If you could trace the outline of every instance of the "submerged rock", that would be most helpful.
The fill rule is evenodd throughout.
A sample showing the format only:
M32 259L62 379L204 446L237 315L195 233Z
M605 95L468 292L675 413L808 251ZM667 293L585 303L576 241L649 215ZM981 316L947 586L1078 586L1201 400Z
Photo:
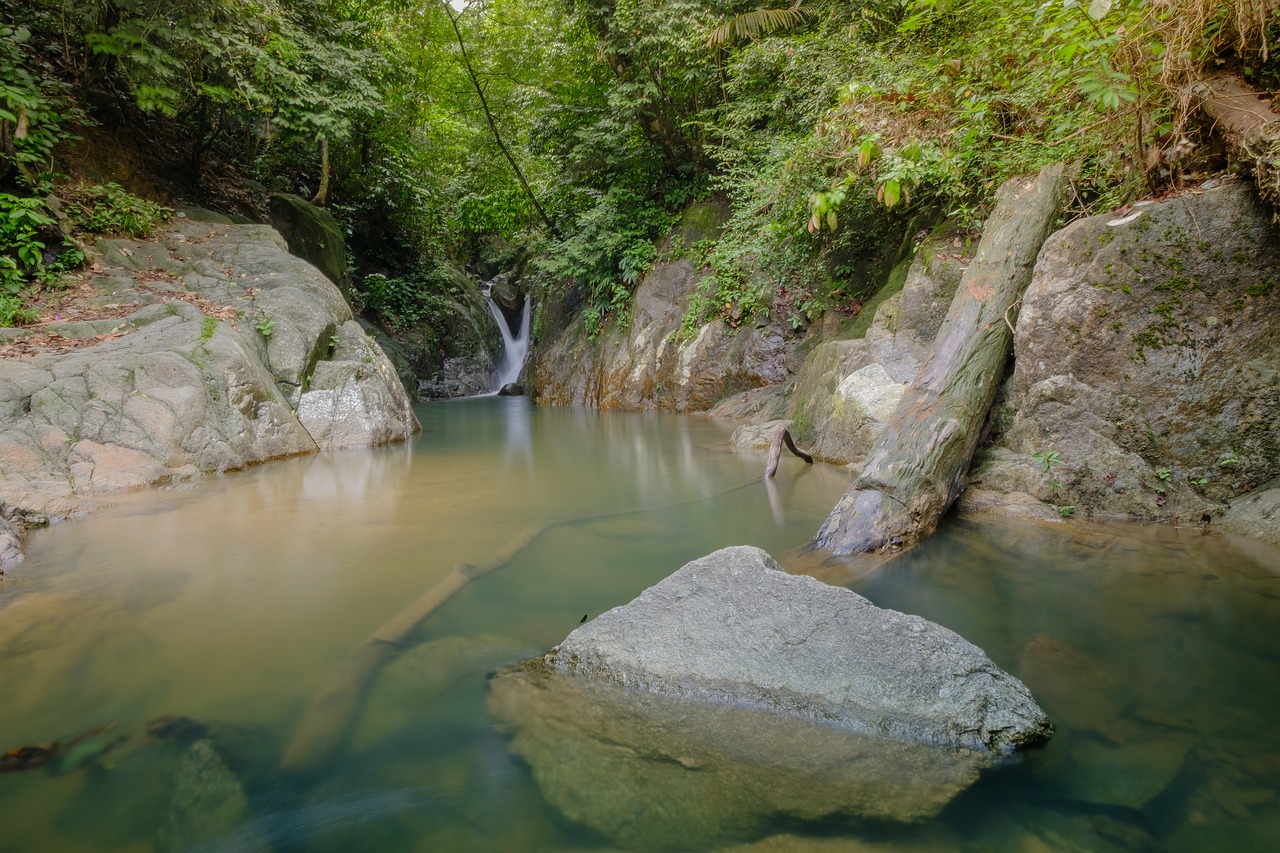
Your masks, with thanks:
M267 851L270 846L254 825L254 816L242 785L223 760L210 739L200 739L193 743L183 758L174 783L170 815L163 829L165 850L186 851L209 844L218 849L232 849L244 851Z
M631 602L582 626L544 657L501 672L490 681L490 709L512 735L511 749L528 762L544 796L570 819L591 826L623 846L706 848L756 837L781 820L914 822L934 815L981 773L1018 747L1045 740L1053 728L1026 688L963 638L926 620L876 607L851 591L785 573L761 549L734 546L693 561Z
M739 708L691 703L651 694L640 694L616 684L562 676L535 665L505 670L490 681L489 710L511 737L511 749L529 765L543 797L571 821L591 827L624 848L704 850L760 837L783 821L794 822L921 821L938 813L954 796L975 781L986 762L981 754L844 731L818 722Z

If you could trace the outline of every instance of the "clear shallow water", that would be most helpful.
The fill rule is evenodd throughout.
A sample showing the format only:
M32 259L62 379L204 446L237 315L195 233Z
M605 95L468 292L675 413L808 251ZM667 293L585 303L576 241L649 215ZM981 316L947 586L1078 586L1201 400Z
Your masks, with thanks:
M779 555L808 539L848 483L841 472L787 458L773 487L757 482L764 455L727 452L728 427L699 419L536 409L519 397L422 406L423 434L408 446L290 461L176 490L135 496L115 510L33 535L28 562L0 588L0 749L51 740L113 721L126 738L95 766L58 773L49 768L0 776L0 850L607 850L608 841L565 821L543 802L526 768L511 756L485 711L486 673L546 649L588 616L625 602L688 560L726 544L755 544ZM1280 567L1273 550L1187 529L1120 527L1093 530L959 521L920 548L873 572L827 568L823 579L845 583L881 605L920 614L961 632L1031 687L1060 728L1050 746L981 781L934 820L916 827L777 827L791 838L763 842L759 849L1014 850L1264 850L1280 835L1280 738L1271 722L1280 701ZM413 635L420 644L386 669L354 723L343 758L322 773L286 778L275 771L279 756L311 695L355 646L460 562L481 563L528 526L559 519L507 566L466 586ZM206 723L244 794L215 782L193 787L187 747L143 735L146 722L166 713Z

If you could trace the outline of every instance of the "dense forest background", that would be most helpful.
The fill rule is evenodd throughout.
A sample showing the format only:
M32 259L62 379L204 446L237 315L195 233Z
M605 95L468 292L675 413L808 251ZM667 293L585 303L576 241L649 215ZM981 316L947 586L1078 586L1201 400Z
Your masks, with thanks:
M1074 214L1109 209L1223 163L1197 124L1188 85L1207 72L1230 69L1263 93L1277 85L1280 5L1273 0L1014 0L809 0L788 6L724 0L195 0L6 0L0 7L0 323L30 320L29 302L84 260L77 233L145 230L163 212L151 202L193 201L252 217L268 189L301 194L329 207L347 229L364 309L394 329L429 319L435 295L451 285L443 265L493 269L519 255L527 284L553 300L571 293L592 330L628 321L632 289L659 255L659 239L689 202L715 198L733 211L723 238L664 250L684 254L711 271L687 317L691 328L716 314L739 322L757 312L784 310L799 325L828 310L852 311L903 246L943 218L977 229L1000 182L1054 161L1071 164ZM103 164L114 158L147 163L117 186Z

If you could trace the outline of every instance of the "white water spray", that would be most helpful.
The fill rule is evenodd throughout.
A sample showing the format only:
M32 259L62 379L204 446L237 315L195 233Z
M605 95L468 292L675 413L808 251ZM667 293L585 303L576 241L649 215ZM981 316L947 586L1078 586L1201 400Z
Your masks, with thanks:
M497 369L497 381L495 387L491 393L495 393L507 384L517 382L527 356L529 347L531 311L531 300L526 298L523 304L519 326L513 334L504 315L487 288L485 294L488 306L496 322L503 339L503 354Z

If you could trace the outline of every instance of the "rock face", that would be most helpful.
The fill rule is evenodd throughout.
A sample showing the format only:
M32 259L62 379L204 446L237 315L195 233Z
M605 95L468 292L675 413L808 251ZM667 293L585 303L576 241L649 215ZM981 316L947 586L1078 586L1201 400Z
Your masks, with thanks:
M547 655L500 673L490 681L490 709L512 737L511 748L528 762L544 796L570 819L593 827L621 846L651 849L706 849L756 836L782 820L833 822L845 820L918 821L933 815L1003 755L1048 737L1053 729L1024 686L958 635L920 618L880 609L848 590L785 573L760 549L734 546L690 563L634 600L580 627Z
M90 346L0 361L0 498L6 517L34 524L90 508L100 496L323 449L381 443L405 438L420 429L406 393L379 347L365 335L336 287L308 263L287 253L283 240L272 228L184 220L154 241L103 240L99 246L104 256L82 283L84 310L100 309L116 319L50 325L64 338L95 338Z
M577 405L609 410L704 411L723 398L746 389L781 383L790 377L787 355L793 333L779 321L733 329L720 319L704 325L688 340L681 338L680 327L691 296L701 275L687 259L659 265L644 278L636 291L633 319L625 330L612 323L595 340L590 339L579 316L561 336L534 350L533 383L538 402L555 405Z
M284 238L290 252L312 264L334 283L349 300L352 295L345 241L340 226L329 212L295 195L277 193L272 195L270 202L271 224Z
M849 590L783 572L765 552L751 547L727 548L690 563L625 606L616 608L574 631L547 656L546 664L554 671L613 682L667 696L751 707L827 722L850 730L935 745L1004 754L1049 738L1053 728L1022 683L997 667L982 651L949 630L921 618L878 608Z
M980 460L974 475L984 489L1026 492L1079 512L1147 518L1178 515L1189 521L1220 507L1220 502L1261 487L1280 473L1280 233L1248 183L1235 183L1139 207L1137 218L1106 215L1076 222L1051 237L1041 253L1017 323L1014 372L996 416L1000 445Z
M781 318L735 328L717 319L683 336L680 329L691 299L704 275L686 258L658 263L636 288L632 315L625 329L615 322L608 323L597 338L591 339L581 315L533 349L531 386L538 402L555 405L577 405L609 410L705 411L724 398L745 390L778 384L790 378L801 362L790 354L798 335ZM728 210L716 204L692 205L664 246L664 251L718 236Z
M819 460L840 464L863 461L916 372L943 320L963 271L963 253L953 243L955 236L944 230L935 234L920 247L899 289L878 303L871 324L861 338L824 341L813 350L796 379L791 415L797 441Z
M171 809L167 822L161 830L165 850L186 851L214 845L247 851L269 851L271 847L267 839L258 832L254 824L254 816L242 785L226 764L210 740L200 739L193 743L184 757L173 785Z

